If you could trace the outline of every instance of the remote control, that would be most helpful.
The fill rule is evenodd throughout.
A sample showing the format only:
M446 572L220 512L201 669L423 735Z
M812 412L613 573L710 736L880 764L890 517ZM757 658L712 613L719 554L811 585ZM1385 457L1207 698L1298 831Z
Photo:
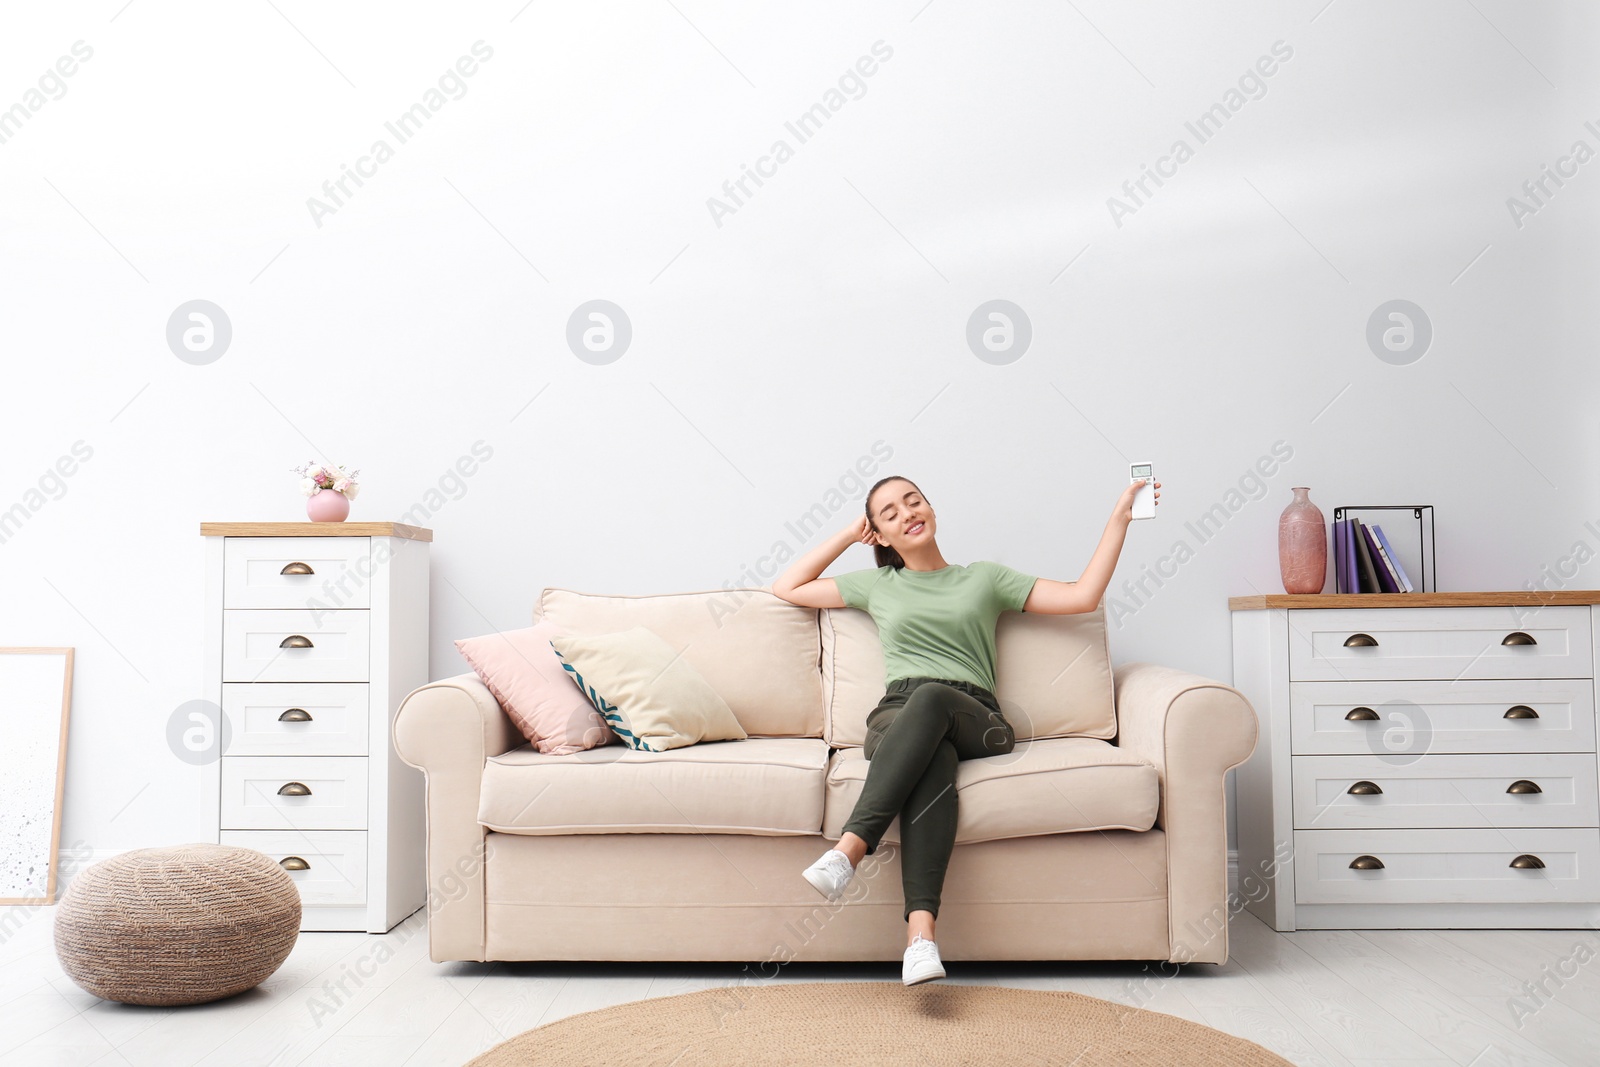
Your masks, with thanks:
M1156 506L1154 494L1154 481L1152 464L1148 462L1132 463L1130 469L1130 483L1143 479L1146 483L1137 490L1132 502L1131 515L1132 519L1149 519L1155 516Z

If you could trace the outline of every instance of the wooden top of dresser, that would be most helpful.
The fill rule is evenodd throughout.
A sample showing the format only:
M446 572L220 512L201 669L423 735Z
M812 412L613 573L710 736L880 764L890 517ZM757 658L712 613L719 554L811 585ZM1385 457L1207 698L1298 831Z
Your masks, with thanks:
M430 543L434 536L430 529L393 522L308 522L201 522L201 536L280 537L301 536L389 536Z
M1516 590L1477 592L1272 594L1229 597L1230 611L1276 608L1353 608L1507 606L1600 605L1600 590Z

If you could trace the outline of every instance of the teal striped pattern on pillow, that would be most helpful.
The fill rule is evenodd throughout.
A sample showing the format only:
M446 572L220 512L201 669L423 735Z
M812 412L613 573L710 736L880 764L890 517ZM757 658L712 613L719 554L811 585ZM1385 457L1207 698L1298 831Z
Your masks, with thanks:
M657 751L648 742L635 736L619 713L617 707L609 702L591 686L585 683L584 678L552 642L548 642L561 664L590 702L603 717L616 735L627 745L633 749L644 751Z

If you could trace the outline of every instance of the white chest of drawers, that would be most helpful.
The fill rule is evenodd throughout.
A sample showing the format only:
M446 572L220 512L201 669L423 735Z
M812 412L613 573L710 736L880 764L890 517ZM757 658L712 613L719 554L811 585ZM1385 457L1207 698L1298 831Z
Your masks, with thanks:
M277 859L301 890L304 929L385 932L425 904L423 777L398 759L391 742L393 718L403 696L427 682L428 554L431 531L394 523L204 523L207 551L205 679L206 697L220 709L220 750L208 800L219 842L254 848Z
M1600 656L1600 591L1478 593L1273 595L1232 598L1234 683L1260 712L1260 738L1252 758L1237 769L1239 892L1252 912L1276 929L1580 927L1600 922L1600 775L1596 751L1596 663Z

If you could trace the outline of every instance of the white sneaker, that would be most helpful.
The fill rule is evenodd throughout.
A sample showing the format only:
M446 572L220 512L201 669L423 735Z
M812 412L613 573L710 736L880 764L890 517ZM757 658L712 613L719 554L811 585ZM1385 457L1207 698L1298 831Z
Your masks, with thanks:
M855 869L845 854L836 849L830 849L802 873L807 881L830 901L838 900L853 877Z
M908 986L946 977L946 973L942 965L936 943L916 935L912 943L905 951L903 966L903 984Z

